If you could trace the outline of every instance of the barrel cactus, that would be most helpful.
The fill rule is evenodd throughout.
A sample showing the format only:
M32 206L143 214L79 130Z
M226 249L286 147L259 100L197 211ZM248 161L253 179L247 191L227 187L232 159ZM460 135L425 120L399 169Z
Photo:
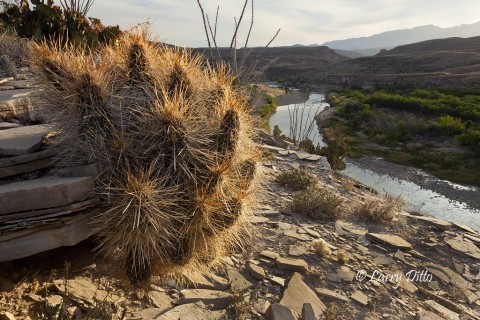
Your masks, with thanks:
M234 79L223 66L214 68L186 50L171 48L148 42L144 32L132 32L124 35L115 43L93 53L73 48L61 48L44 44L35 46L32 58L43 87L42 96L46 111L61 133L58 144L62 148L56 160L59 168L95 163L98 171L95 194L101 199L102 207L95 220L101 251L121 257L126 273L133 282L143 282L153 274L173 274L212 265L221 257L246 241L248 232L246 218L255 202L258 184L260 154L252 139L255 130L252 118L247 109L248 101L243 91L234 85Z

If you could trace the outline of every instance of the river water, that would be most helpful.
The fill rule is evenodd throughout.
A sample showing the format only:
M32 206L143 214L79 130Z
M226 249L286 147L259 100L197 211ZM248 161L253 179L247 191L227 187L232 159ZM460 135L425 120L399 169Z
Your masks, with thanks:
M388 174L383 169L380 173L370 170L376 166L371 164L368 169L359 161L352 159L346 159L347 168L341 172L347 176L373 188L379 192L405 198L408 210L418 211L440 219L463 224L480 231L480 210L474 208L463 201L456 200L449 196L446 196L446 192L439 193L435 186L448 186L457 193L464 192L480 196L480 191L474 187L460 185L438 179L418 169L407 168L403 176L407 176L407 171L414 172L417 177L421 176L423 180L414 182L401 178L403 174L398 175L398 165L396 178ZM304 119L313 119L314 115L330 105L324 101L324 94L314 92L305 103L294 105L278 106L276 112L270 119L270 128L278 125L284 134L289 135L290 131L290 119L295 109L296 115L301 115L303 110ZM326 146L319 131L316 124L309 137L315 145ZM381 159L372 157L369 162L377 162L385 167L389 163Z

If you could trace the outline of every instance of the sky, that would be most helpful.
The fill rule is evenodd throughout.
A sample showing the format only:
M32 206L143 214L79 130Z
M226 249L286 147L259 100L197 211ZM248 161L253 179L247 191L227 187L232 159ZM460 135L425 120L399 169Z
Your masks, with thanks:
M448 27L480 21L480 0L321 0L254 0L254 21L249 46L265 46L280 27L282 29L271 46L302 44L321 44L328 41L364 36L368 36L386 31L409 28L430 24L442 27ZM117 24L126 29L148 21L151 25L152 33L161 41L181 46L204 47L207 43L201 14L196 0L96 0L88 15L101 19L104 24ZM217 33L217 42L219 46L229 46L234 30L234 17L239 18L245 0L200 0L212 24L213 29L217 6L220 6ZM249 0L238 35L238 47L244 46L251 19L251 0Z

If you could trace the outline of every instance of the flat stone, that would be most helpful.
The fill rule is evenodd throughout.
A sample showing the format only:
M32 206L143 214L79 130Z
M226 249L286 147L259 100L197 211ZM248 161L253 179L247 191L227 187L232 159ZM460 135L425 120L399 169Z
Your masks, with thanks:
M339 226L340 226L342 230L348 231L348 232L358 236L362 236L366 235L367 231L367 229L361 228L360 227L348 222L342 221L337 221L338 225Z
M176 304L185 304L194 303L200 301L207 305L213 305L213 309L226 309L232 302L232 295L227 292L213 290L203 289L185 289L181 291L182 297L176 301Z
M303 304L302 313L302 320L317 320L317 317L316 317L312 306L311 303L305 303Z
M474 241L477 245L480 244L480 237L473 236L469 234L464 234L464 238L465 238L472 241L473 243Z
M280 269L291 271L302 272L307 272L308 270L308 265L306 261L301 259L290 259L286 258L280 257L276 259L276 266Z
M286 230L285 232L284 230L284 235L290 237L294 238L298 240L305 241L310 241L311 239L308 235L304 234L300 234L298 233L294 230Z
M41 159L39 160L35 160L31 162L25 163L20 164L8 167L1 168L0 173L0 179L14 176L47 168L51 167L53 164L53 159Z
M297 273L295 273L288 283L282 298L279 303L291 309L299 315L302 315L302 310L304 303L310 303L313 309L315 314L315 318L317 319L326 311L326 307L313 290L303 282L301 275Z
M464 241L460 239L456 238L452 239L450 239L445 242L453 249L466 255L475 259L480 260L480 248L479 248L474 244L470 242Z
M342 281L348 282L352 283L355 276L355 273L348 268L348 267L343 266L337 270L337 274Z
M22 127L22 125L16 123L4 122L0 122L0 130L3 130L17 128Z
M307 248L304 246L299 246L291 245L290 244L288 253L290 256L294 256L296 257L304 255L307 251Z
M349 301L348 297L345 296L341 294L339 294L331 290L324 288L316 288L316 293L321 296L332 299L344 302L348 302Z
M410 281L408 281L404 278L402 278L399 283L399 287L400 287L404 290L412 294L419 290L418 289L416 285L415 285Z
M253 224L259 224L264 223L269 221L271 219L264 217L254 216L252 215L247 217L247 221Z
M281 256L277 253L276 253L268 250L263 250L260 254L261 256L274 260L276 259Z
M283 230L288 230L293 229L293 225L288 223L283 222L279 222L278 225L279 228Z
M226 310L208 310L202 302L198 302L196 303L184 304L176 307L154 319L163 320L177 320L181 319L210 320L218 320L223 319L226 315Z
M94 306L100 302L121 302L126 299L107 291L98 289L96 285L89 279L84 277L76 277L78 278L71 279L67 281L67 287L65 290L64 280L54 280L53 282L59 292L67 292L68 296L74 300L83 302L90 306Z
M375 264L380 266L385 265L390 265L395 264L395 261L391 258L384 255L380 255L374 259L374 262Z
M241 292L253 286L253 283L252 283L248 280L235 269L228 269L227 273L229 281L231 282L231 290L234 292Z
M208 276L199 272L191 274L184 273L183 275L187 281L187 288L203 289L218 290L226 290L229 284L227 279L217 276L213 274Z
M278 285L282 287L286 286L285 285L285 279L282 278L277 276L271 276L269 280L274 284Z
M265 279L265 272L263 268L254 264L251 262L250 261L247 265L247 269L252 277L260 281L264 279Z
M451 223L447 221L426 216L419 216L407 214L404 215L414 220L421 221L439 230L445 231L450 229L452 225Z
M147 295L148 299L152 304L154 306L162 312L166 311L172 308L174 300L167 294L164 292L157 291L155 290L151 290L153 291L149 291Z
M321 237L320 233L316 231L306 227L303 227L303 228L306 232L306 233L315 238L321 238Z
M367 306L369 302L369 298L362 292L357 290L357 291L354 292L351 297L353 300L364 306Z
M50 158L55 155L56 155L57 151L55 149L51 148L45 150L36 152L32 154L28 154L17 156L4 158L0 159L0 168L10 167L13 166L21 164L25 164L38 160Z
M408 250L412 250L412 245L408 242L406 241L402 238L396 235L384 234L372 233L368 233L367 232L366 237L376 242L382 243L396 249Z
M65 206L75 202L83 200L90 194L94 187L92 178L88 177L60 178L53 177L49 178L42 178L33 180L29 180L0 185L0 214L5 214L33 210Z
M14 156L32 153L39 149L41 145L43 136L44 136L51 131L51 127L44 125L33 125L31 126L25 126L11 129L3 130L0 136L0 155Z
M432 312L423 310L417 313L417 318L420 320L445 320L444 318L439 316Z
M273 304L271 304L265 313L266 319L269 320L297 320L297 317L296 317L291 309L287 307L277 303Z
M473 289L473 285L468 281L463 278L463 277L456 273L452 270L446 267L442 266L432 263L428 263L424 265L424 266L427 271L432 274L436 276L442 280L447 284L451 284L462 290L469 289Z
M462 224L457 223L453 222L452 223L455 227L464 231L469 232L473 234L477 234L479 233L475 230L469 227Z
M160 308L148 308L137 312L135 312L133 318L138 319L155 319L159 316L164 312L164 310Z
M460 317L458 313L452 311L432 300L428 300L424 303L428 306L438 314L445 318L445 319L452 320L460 320Z
M394 259L395 258L403 262L407 261L405 259L405 255L399 250L398 249L394 255Z

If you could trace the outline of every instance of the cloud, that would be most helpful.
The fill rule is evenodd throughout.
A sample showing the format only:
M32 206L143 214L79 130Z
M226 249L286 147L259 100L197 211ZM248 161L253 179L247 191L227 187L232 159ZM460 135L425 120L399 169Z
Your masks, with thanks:
M289 45L297 43L309 44L360 36L367 36L389 30L409 28L422 25L433 24L444 27L479 21L480 1L476 0L366 0L362 1L346 0L255 0L254 23L250 45L255 46L265 45L278 28L283 29L273 45ZM89 15L100 18L105 24L119 24L124 29L146 21L150 21L154 32L159 34L161 39L178 45L193 46L207 46L202 18L196 0L101 0L97 0L93 6ZM241 0L201 0L205 10L213 25L217 5L221 5L218 28L218 43L223 46L229 46L234 27L233 17L239 17L243 4ZM249 1L239 33L239 44L243 45L250 21L251 9Z

